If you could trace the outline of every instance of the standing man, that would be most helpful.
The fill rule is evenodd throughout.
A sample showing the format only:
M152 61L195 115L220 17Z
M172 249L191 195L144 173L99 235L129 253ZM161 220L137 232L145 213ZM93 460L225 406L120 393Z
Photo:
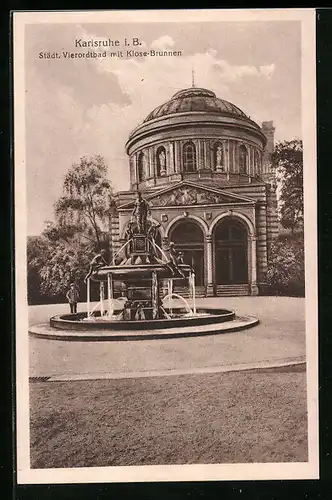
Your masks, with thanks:
M77 303L79 299L79 292L77 288L74 283L72 283L70 284L70 288L68 291L66 295L66 297L69 303L70 307L70 312L73 313L77 313Z

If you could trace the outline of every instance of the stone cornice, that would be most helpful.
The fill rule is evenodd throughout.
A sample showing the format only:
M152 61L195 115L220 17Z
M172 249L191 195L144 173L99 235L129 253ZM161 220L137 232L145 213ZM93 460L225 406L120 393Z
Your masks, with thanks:
M205 133L198 129L195 134L191 133L189 138L205 141L219 141L223 142L232 141L240 143L243 143L259 150L262 155L264 154L264 149L263 144L258 144L246 131L242 132L247 136L242 138L239 134L236 136L236 130L229 128L226 132L231 132L234 130L233 135L223 135L221 131L215 127L215 133L213 134L209 131ZM183 129L178 128L179 134L168 137L158 137L162 131L158 131L157 137L152 134L143 139L139 138L136 143L130 146L130 154L133 155L142 150L142 148L156 147L166 144L164 143L187 141L188 137L180 133ZM140 142L144 140L144 145Z

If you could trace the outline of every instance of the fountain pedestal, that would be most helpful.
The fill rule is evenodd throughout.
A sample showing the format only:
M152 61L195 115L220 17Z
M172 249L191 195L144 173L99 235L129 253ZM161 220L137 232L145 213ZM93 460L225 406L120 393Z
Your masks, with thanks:
M141 234L134 234L131 243L130 248L131 260L132 264L137 264L135 265L151 263L151 252L149 242L147 235Z
M132 312L131 316L141 316L141 319L158 319L162 317L160 305L158 266L160 269L160 264L153 266L156 261L156 257L154 253L153 243L146 234L138 233L133 235L129 245L130 259L129 257L130 269L129 271L128 260L122 267L124 274L127 267L128 273L128 277L124 281L126 286L128 299L131 303L132 307L130 308ZM139 281L135 278L130 277L130 270L136 271L136 276L140 277ZM137 313L137 308L140 311Z

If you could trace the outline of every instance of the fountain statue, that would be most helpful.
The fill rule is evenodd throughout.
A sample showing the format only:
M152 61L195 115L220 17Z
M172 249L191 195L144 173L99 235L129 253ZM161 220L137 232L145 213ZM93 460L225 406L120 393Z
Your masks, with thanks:
M147 218L151 213L149 205L147 201L143 198L141 193L139 191L138 193L136 201L135 199L135 204L133 212L133 216L135 217L137 225L138 232L142 234L146 234L146 226Z

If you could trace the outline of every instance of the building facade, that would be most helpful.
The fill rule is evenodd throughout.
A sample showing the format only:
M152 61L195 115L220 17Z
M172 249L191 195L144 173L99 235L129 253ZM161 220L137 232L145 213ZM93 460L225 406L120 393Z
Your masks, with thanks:
M160 246L168 245L171 240L183 252L185 263L192 265L195 270L197 290L201 296L228 295L257 295L264 289L267 268L269 244L278 233L275 173L270 164L270 158L274 145L274 131L273 122L263 122L262 128L235 105L218 98L210 90L192 87L178 92L167 102L153 110L142 123L132 131L126 144L130 171L130 191L118 192L110 226L113 250L121 247L138 189L150 204L153 220L160 223Z

